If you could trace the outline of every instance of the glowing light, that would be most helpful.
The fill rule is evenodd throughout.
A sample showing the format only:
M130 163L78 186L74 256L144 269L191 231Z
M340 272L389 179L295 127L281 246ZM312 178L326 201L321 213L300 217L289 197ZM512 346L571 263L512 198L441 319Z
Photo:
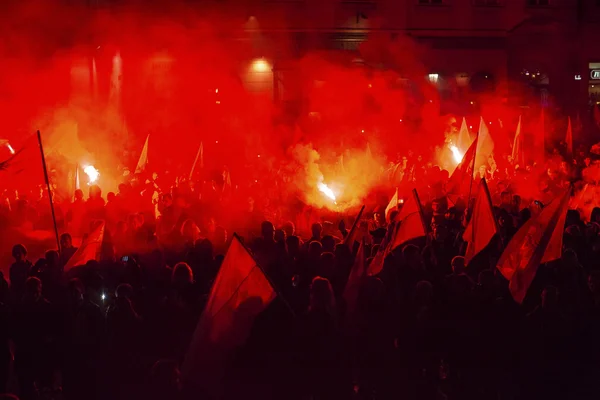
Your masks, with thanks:
M219 142L220 141L215 141L215 144L218 144Z
M400 118L399 122L403 122L402 118L401 120Z
M428 73L428 78L431 83L437 83L439 79L439 74L433 73L429 74Z
M11 145L7 143L7 146L10 152L10 153L14 155L15 153L15 151Z
M364 128L362 131L361 129L361 133L365 133L365 132Z
M474 127L471 125L468 127L471 129Z
M460 163L462 160L463 156L455 145L450 145L450 149L452 152L453 158L456 163Z
M399 202L400 204L404 204L404 199L400 199Z
M269 72L270 70L270 66L268 62L266 60L262 59L257 59L252 62L251 67L253 71L261 73Z
M218 99L216 102L217 105L221 104L221 103Z
M322 183L318 183L318 189L327 197L334 201L335 204L336 198L336 197L334 193L326 184Z
M472 101L470 101L470 104L473 105L475 103Z
M219 93L219 89L217 87L215 90L215 93L219 94L217 93Z
M582 79L581 75L577 74L579 75L575 75L574 79L580 81L578 80L582 80Z
M89 184L95 183L98 179L100 174L98 170L93 166L90 165L83 168L84 173L88 176L89 180Z
M262 156L259 154L256 156L259 158Z
M490 121L489 124L490 125L493 123Z
M368 87L371 88L372 88L372 84L368 84Z

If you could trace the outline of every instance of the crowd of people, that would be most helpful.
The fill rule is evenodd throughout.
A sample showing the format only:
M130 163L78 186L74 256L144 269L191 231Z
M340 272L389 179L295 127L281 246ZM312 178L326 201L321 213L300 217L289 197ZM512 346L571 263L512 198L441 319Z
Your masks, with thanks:
M600 330L600 270L596 262L600 247L600 208L594 209L589 217L570 209L565 226L562 259L541 266L523 304L513 301L506 281L495 267L499 256L517 230L531 217L531 208L545 205L521 195L510 183L518 179L510 159L490 163L478 172L489 179L499 232L485 249L466 265L462 235L472 209L443 192L448 175L417 158L399 159L392 178L405 198L409 185L419 188L428 234L397 247L386 257L382 272L363 280L353 327L348 327L342 295L358 251L359 240L347 247L343 240L353 222L352 213L320 213L296 200L256 196L260 189L233 187L225 175L202 186L180 183L170 188L155 173L142 183L124 183L104 200L100 187L91 185L86 199L83 190L76 190L72 201L59 202L56 207L61 232L60 251L50 250L38 260L29 259L26 244L16 244L12 250L14 262L0 281L0 392L13 393L23 399L115 399L135 397L153 399L204 398L188 392L178 372L234 232L238 233L277 290L278 298L256 319L251 335L227 368L224 398L357 399L454 399L597 398L600 354L595 340ZM365 262L371 262L395 218L384 211L388 199L373 196L358 226L366 244ZM557 163L555 168L530 167L521 178L534 183L551 198L568 181L577 180L590 161L583 154L572 163ZM48 200L42 190L37 200L4 193L3 224L48 227L52 220L41 211ZM77 249L75 245L99 219L106 225L100 256L82 266L64 268Z

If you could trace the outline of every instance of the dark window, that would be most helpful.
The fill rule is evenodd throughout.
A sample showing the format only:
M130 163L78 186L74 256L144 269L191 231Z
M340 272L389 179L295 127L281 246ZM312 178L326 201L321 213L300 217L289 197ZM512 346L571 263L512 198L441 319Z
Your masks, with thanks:
M550 5L550 0L527 0L527 5L530 6L546 6Z
M418 0L418 4L423 5L443 5L446 3L445 0Z

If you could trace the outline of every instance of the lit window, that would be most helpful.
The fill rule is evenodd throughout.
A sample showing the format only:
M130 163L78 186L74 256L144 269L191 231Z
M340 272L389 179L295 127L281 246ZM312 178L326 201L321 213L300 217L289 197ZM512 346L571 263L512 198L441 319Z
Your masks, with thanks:
M527 5L530 6L549 6L550 4L550 0L527 0Z

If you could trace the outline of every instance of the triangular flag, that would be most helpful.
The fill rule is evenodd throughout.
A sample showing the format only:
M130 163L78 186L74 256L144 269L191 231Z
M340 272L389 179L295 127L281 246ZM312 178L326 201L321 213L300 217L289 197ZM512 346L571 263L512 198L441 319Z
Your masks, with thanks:
M462 154L466 152L472 143L469 130L467 124L466 119L463 117L460 129L458 134L457 141L457 147Z
M105 222L101 220L98 225L84 240L80 246L66 264L64 268L65 272L76 266L84 266L88 261L93 260L100 261L100 257L105 229Z
M497 264L497 268L509 282L509 288L512 296L517 303L522 303L541 263L548 262L560 257L562 249L562 238L566 214L568 209L570 188L564 194L555 199L536 216L528 220L513 237L503 252Z
M390 212L397 208L398 206L399 199L398 188L396 188L394 194L391 199L385 210L385 217L389 224Z
M524 165L524 158L523 143L521 133L521 117L520 115L514 138L512 150L512 157L514 165L520 165L523 169Z
M480 125L479 125L476 155L477 158L476 163L476 168L487 163L488 156L492 154L494 150L494 143L492 138L490 135L488 127L483 118L484 117L480 117Z
M463 184L467 178L472 180L473 172L473 163L476 153L478 138L476 138L469 148L456 168L450 177L446 186L446 193L454 195L460 195Z
M498 230L495 217L494 218L493 209L489 192L485 179L481 179L480 189L477 196L473 210L472 216L463 234L463 239L468 243L464 261L468 264L474 256L483 250L489 243Z
M199 388L214 398L221 398L225 371L234 356L237 349L245 343L257 315L261 313L276 296L276 292L262 270L235 234L234 238L227 252L210 292L207 304L198 322L182 367L183 380L191 386Z
M569 116L568 119L568 123L566 135L565 140L567 148L567 154L572 157L573 155L573 138L571 120Z
M356 218L350 230L344 239L344 244L346 244L350 249L352 252L354 245L354 243L358 237L360 220L361 220L362 216L365 206L363 205L358 213Z
M343 292L343 297L346 304L346 320L351 319L356 310L359 293L361 285L365 276L365 244L364 239L362 240L353 265Z
M404 204L396 217L396 222L400 224L392 240L391 248L394 249L408 241L420 237L425 236L426 232L421 204L417 193L416 189L412 189L412 195Z
M135 174L143 173L148 163L148 152L149 138L149 134L146 139L135 170Z

